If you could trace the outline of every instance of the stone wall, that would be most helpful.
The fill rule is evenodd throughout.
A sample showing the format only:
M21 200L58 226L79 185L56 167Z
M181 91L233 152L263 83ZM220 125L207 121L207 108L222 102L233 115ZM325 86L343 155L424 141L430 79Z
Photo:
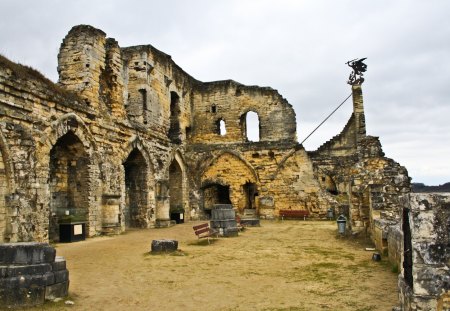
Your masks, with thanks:
M354 231L370 230L376 241L375 223L377 219L398 220L396 196L409 191L409 179L404 168L384 156L378 139L366 135L362 92L360 86L353 86L353 113L343 131L316 151L307 153L297 141L295 113L291 105L275 90L269 87L246 86L230 80L204 83L195 79L185 72L166 54L149 45L124 48L102 31L91 26L81 25L72 28L62 42L58 58L59 84L55 84L31 69L0 57L0 239L6 242L58 240L58 224L61 219L84 219L89 237L104 233L117 233L132 227L166 226L170 224L171 212L183 213L187 220L208 217L213 203L232 204L239 214L250 208L257 215L267 218L277 217L281 209L309 210L311 217L324 218L328 208L347 213ZM258 115L259 140L250 141L247 120L250 111Z
M322 189L333 195L337 202L340 212L344 213L349 220L348 225L355 232L364 232L370 235L380 251L387 250L387 231L390 226L400 221L400 207L398 199L399 194L410 193L410 181L407 170L396 162L384 156L379 138L366 135L362 92L360 85L353 85L353 113L342 132L313 152L309 153L314 166L315 177L319 182Z
M450 309L450 194L413 194L403 197L403 217L402 228L404 240L404 245L402 253L402 270L399 278L400 300L402 310L437 310L441 311Z

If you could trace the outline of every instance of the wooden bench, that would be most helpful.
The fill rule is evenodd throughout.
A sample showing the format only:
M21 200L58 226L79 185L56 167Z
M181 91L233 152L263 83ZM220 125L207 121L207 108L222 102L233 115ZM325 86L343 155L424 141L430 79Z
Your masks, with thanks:
M307 210L281 210L279 211L279 215L283 221L286 217L286 219L299 219L303 218L303 220L307 220L306 219L309 215L309 211Z
M207 238L208 240L208 244L210 244L209 238L214 236L217 237L219 232L210 228L208 223L204 223L196 226L193 226L193 229L195 233L198 238L199 239L203 238Z

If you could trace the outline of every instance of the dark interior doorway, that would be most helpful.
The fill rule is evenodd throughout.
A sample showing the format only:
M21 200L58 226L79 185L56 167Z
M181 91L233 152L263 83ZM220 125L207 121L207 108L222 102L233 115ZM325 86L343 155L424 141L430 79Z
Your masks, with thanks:
M228 185L214 184L209 185L202 188L203 192L203 203L204 211L206 215L211 216L211 210L215 204L231 204L230 195L230 188Z
M68 222L87 221L89 201L88 196L89 175L88 170L89 160L83 144L71 130L57 140L50 152L49 175L50 203L49 238L52 241L59 241L59 223L63 221Z
M410 209L404 207L403 212L403 220L402 224L404 241L403 245L404 257L403 265L404 273L404 278L407 285L413 290L413 285L412 262L412 248L411 233L409 221Z
M141 210L145 209L147 202L147 180L146 176L147 170L147 166L144 158L141 152L135 147L130 154L127 159L123 164L125 169L125 184L126 192L124 214L126 227L141 227L142 224L139 216Z
M256 201L255 197L259 195L258 194L257 187L255 183L247 182L247 183L243 185L243 189L246 199L245 209L256 209Z
M170 207L170 219L176 221L176 223L184 223L184 215L183 198L182 171L180 166L178 162L174 159L169 167L169 185Z

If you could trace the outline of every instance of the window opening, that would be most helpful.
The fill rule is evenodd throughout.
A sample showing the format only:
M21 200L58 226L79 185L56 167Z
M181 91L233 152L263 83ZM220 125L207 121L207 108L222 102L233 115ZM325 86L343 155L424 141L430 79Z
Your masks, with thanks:
M241 116L241 128L243 135L243 137L244 141L253 142L259 142L260 140L260 126L259 117L257 113L252 111L250 111L245 114Z
M172 91L170 94L171 94L170 110L170 126L168 135L172 142L175 143L181 143L181 131L179 117L180 116L179 95L175 92Z

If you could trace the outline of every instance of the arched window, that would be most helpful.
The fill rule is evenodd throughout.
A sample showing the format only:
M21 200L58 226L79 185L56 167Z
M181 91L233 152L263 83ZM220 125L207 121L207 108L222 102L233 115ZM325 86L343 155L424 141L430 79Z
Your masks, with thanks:
M226 125L224 120L222 119L220 119L216 121L216 134L223 136L226 135Z
M253 111L248 111L248 112L242 115L240 120L241 124L241 128L243 136L244 141L257 142L261 141L260 140L260 126L259 117L257 113Z

